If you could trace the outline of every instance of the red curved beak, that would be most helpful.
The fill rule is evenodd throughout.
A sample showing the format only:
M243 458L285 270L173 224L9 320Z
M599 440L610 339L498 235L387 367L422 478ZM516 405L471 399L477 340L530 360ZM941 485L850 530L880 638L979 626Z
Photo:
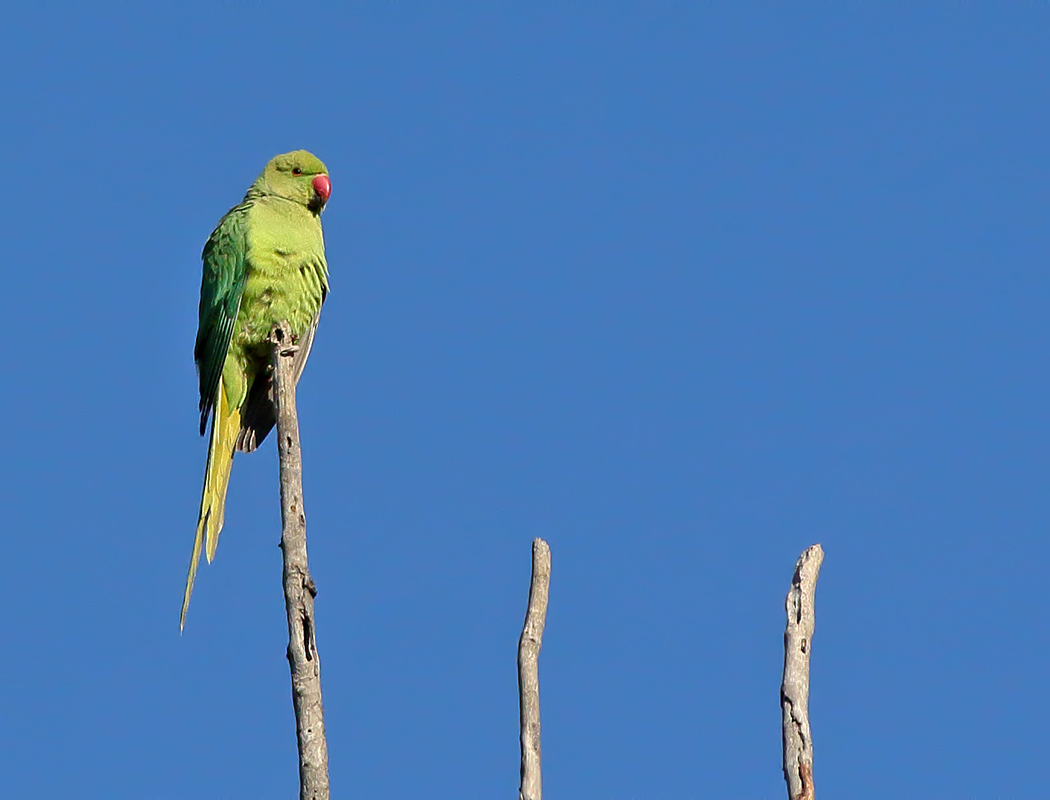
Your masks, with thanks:
M321 199L322 203L326 203L330 197L331 191L331 183L328 175L320 174L313 178L312 184L315 191Z

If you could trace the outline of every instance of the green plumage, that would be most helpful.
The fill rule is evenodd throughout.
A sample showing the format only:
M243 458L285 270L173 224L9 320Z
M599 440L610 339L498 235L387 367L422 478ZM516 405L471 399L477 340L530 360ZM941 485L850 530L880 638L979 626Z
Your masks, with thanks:
M210 563L223 522L224 501L234 449L252 452L275 424L269 337L274 325L286 320L299 347L295 360L295 379L299 378L307 360L322 305L329 289L320 214L331 190L325 164L305 150L275 156L249 189L243 201L221 219L204 248L198 332L194 352L200 383L201 434L205 434L208 418L212 417L210 444L198 526L185 594L180 625L184 623L203 540Z

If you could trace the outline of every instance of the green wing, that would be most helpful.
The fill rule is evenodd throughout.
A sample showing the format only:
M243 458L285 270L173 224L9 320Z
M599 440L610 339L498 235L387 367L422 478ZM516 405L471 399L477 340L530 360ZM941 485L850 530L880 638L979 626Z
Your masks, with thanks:
M209 238L202 253L203 269L199 310L199 324L194 353L198 371L200 394L200 433L205 433L208 416L213 406L233 332L247 276L246 262L249 201L236 206L225 215Z

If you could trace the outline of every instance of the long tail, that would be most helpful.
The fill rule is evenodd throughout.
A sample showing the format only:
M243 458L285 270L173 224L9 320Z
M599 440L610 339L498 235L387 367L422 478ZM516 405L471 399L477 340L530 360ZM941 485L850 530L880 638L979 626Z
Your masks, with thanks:
M218 538L224 522L224 507L236 441L240 428L241 415L239 407L230 409L223 382L220 378L212 423L205 479L197 528L189 569L180 618L180 631L183 630L203 543L208 562L212 562L217 546Z

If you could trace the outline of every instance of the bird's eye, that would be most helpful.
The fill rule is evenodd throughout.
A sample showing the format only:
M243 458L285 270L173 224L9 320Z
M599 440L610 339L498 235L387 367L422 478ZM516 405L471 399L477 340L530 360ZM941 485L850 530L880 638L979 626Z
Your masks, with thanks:
M301 176L302 174L302 169L299 167L294 167L292 171L293 175L297 176Z

